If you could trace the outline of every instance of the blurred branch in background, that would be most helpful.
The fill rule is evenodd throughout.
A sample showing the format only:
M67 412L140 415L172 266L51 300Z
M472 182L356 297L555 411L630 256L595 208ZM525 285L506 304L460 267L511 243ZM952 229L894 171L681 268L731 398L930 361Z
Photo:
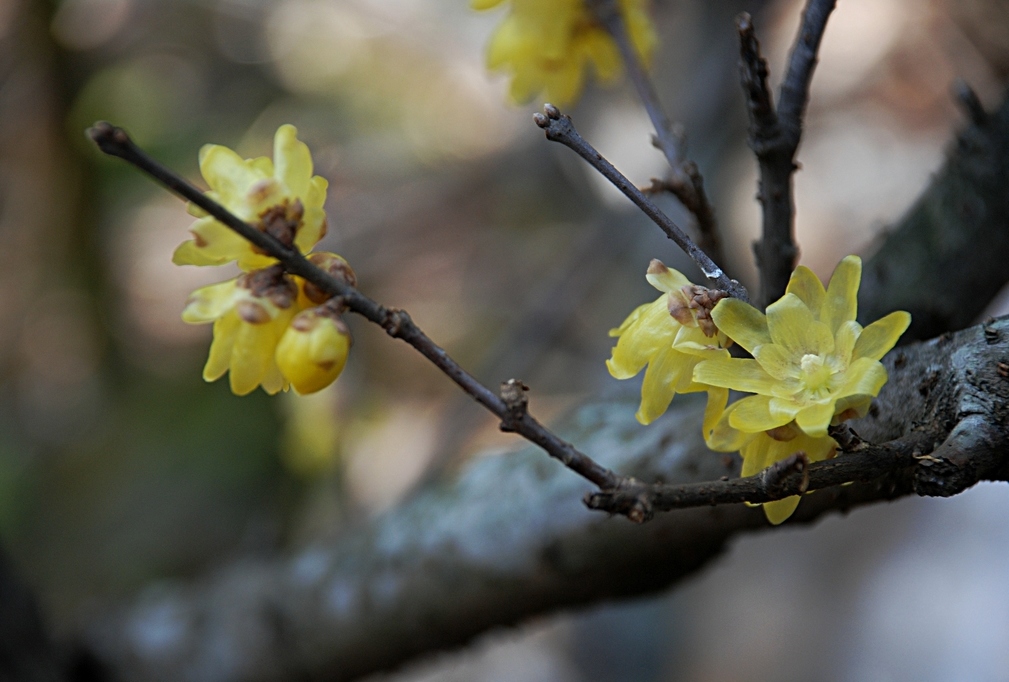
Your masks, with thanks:
M795 157L802 135L805 113L818 51L828 20L837 0L808 0L803 11L801 23L791 54L776 109L770 93L767 62L761 54L751 16L745 13L737 19L740 43L740 73L750 119L749 144L757 158L760 170L758 197L763 211L761 239L753 246L761 279L758 301L761 308L783 295L799 254L795 244L794 223L793 175L797 167Z

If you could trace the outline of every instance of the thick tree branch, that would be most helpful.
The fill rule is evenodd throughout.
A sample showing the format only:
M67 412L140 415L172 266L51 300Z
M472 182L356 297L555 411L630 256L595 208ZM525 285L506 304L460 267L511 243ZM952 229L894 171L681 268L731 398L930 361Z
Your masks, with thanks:
M947 162L897 225L885 232L878 252L865 263L859 299L859 316L862 321L872 321L896 309L908 310L913 319L905 340L927 338L971 324L1009 278L1009 166L1009 96L991 113L983 112L974 94L961 86L958 94L971 122L959 132L947 152Z
M453 486L429 491L331 545L311 548L287 559L239 564L193 587L157 590L144 600L99 622L91 633L94 644L128 680L280 681L301 674L315 679L346 680L395 665L419 653L460 644L491 626L512 623L539 612L620 596L647 593L677 581L720 553L731 536L767 527L762 510L733 505L691 509L656 516L653 522L636 527L616 518L586 512L577 499L585 484L530 449L509 455L476 459ZM999 374L998 359L1009 353L1009 321L1003 320L946 338L895 351L885 360L894 377L881 394L874 413L854 426L868 441L905 443L886 450L872 480L820 490L803 498L794 519L806 523L831 512L910 494L953 494L981 479L1007 478L1009 380ZM564 435L599 447L609 466L634 473L639 479L686 483L715 480L738 469L738 458L707 452L700 435L701 402L677 398L680 408L647 429L633 421L633 398L620 406L606 400L580 408L562 427ZM865 461L848 454L837 457L836 468Z
M759 301L763 307L783 294L798 254L794 239L794 204L792 178L796 169L795 156L801 139L803 118L808 100L810 83L817 60L817 53L828 18L837 0L808 0L780 93L778 110L775 111L767 81L768 71L766 60L761 56L751 17L744 13L737 18L740 43L740 74L750 120L749 143L757 158L760 174L758 197L763 209L761 238L754 247L761 279Z
M590 144L575 129L570 116L564 115L553 105L546 104L543 113L534 113L534 120L537 126L544 129L547 139L565 145L574 151L623 193L693 260L712 287L725 291L730 295L745 301L749 300L745 287L722 271L709 256L692 241L689 236Z

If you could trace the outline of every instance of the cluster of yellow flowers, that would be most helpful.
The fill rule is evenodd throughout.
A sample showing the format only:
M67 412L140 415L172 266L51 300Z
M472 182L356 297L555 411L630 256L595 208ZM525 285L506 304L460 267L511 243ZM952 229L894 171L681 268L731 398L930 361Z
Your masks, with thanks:
M600 81L614 81L621 72L621 58L615 42L592 14L585 0L511 0L511 11L493 35L488 50L488 67L492 70L509 72L512 77L509 95L517 103L525 103L541 92L548 101L562 107L575 100L583 87L586 69L591 65ZM619 0L619 9L634 48L644 63L648 63L657 41L655 31L646 11L647 0ZM475 9L484 10L499 6L505 0L471 0Z
M809 268L799 266L792 275L784 296L769 306L765 314L738 299L722 298L689 283L681 274L653 260L646 275L650 283L664 293L657 301L638 307L612 335L620 337L607 365L612 375L621 380L635 375L647 364L638 419L645 425L664 413L675 394L708 390L708 406L704 421L704 435L709 448L724 452L739 451L743 459L742 476L749 476L797 452L803 451L812 462L834 457L838 443L828 435L828 427L866 414L871 402L888 379L880 360L910 324L910 314L896 311L864 328L855 321L862 261L850 255L839 263L826 289ZM800 500L797 496L762 505L769 521L780 524L793 513ZM726 349L734 342L750 353L750 358L732 358ZM729 389L753 394L726 407Z
M246 395L261 385L269 395L292 387L301 394L316 392L332 383L344 368L351 343L349 330L341 317L339 303L304 279L286 274L280 264L233 231L192 204L189 211L199 218L191 229L194 238L178 246L172 261L179 265L218 266L234 261L245 273L235 279L198 289L192 293L182 314L183 321L194 324L213 323L213 340L203 374L206 381L216 381L228 371L231 389L237 395ZM311 154L292 125L282 125L275 134L273 161L266 157L246 160L224 146L206 145L200 151L200 169L211 190L206 194L242 219L307 254L326 233L326 217L323 209L328 181L313 174ZM356 277L344 258L332 253L320 252L308 256L316 265L353 285Z

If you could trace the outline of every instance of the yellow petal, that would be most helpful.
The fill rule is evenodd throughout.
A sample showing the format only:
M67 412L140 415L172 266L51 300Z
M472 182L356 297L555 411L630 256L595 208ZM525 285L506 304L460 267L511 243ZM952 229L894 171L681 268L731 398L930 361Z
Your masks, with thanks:
M183 321L192 324L208 323L216 320L233 307L237 293L236 280L234 279L197 289L190 295L182 314Z
M724 413L728 398L728 389L713 387L707 387L707 400L702 427L705 440L707 441L719 420Z
M837 400L834 407L834 416L831 422L833 424L839 424L848 419L864 417L867 413L872 401L872 397L867 395L853 395L843 397Z
M801 501L801 496L791 496L781 500L765 503L762 505L767 520L773 525L779 525L789 518L794 512Z
M796 358L794 354L788 352L784 347L772 343L759 346L753 351L753 356L764 370L773 377L780 380L799 377L800 367L797 360L802 358Z
M495 7L503 2L503 0L471 0L471 8L477 10L486 10Z
M620 75L622 68L620 55L612 38L602 30L594 30L588 35L584 37L584 48L587 57L593 66L598 79L602 82L612 82Z
M718 345L718 337L707 337L700 328L696 327L679 326L672 344L676 350L698 356L703 359L730 358L728 352Z
M840 263L834 271L827 289L826 296L820 315L820 320L827 324L833 334L843 322L855 320L857 312L857 295L861 274L861 259L856 256L847 256Z
M792 293L804 302L815 318L819 318L826 293L823 285L819 279L809 268L799 265L792 274L786 289L786 293Z
M693 379L700 383L753 393L760 393L768 395L778 395L782 390L782 383L771 376L755 360L749 359L723 358L721 359L705 360L697 365L694 370ZM788 391L785 396L792 394Z
M245 239L223 224L208 216L197 221L190 230L196 238L180 245L173 255L173 262L177 265L219 265L234 260L244 253L251 252L251 246Z
M845 381L838 393L838 398L852 395L864 395L877 396L880 390L888 378L886 370L879 361L863 357L852 362L845 374Z
M275 177L281 181L288 189L291 196L300 198L307 195L313 170L313 163L307 144L297 139L297 129L292 125L286 124L279 127L275 135L274 148Z
M206 364L203 371L203 379L209 382L216 381L227 371L230 365L231 353L238 328L241 322L237 314L233 311L215 321L213 329L213 339Z
M205 145L200 152L200 167L202 175L210 186L219 196L223 204L233 211L243 199L251 186L265 176L261 172L229 148L219 145Z
M565 106L575 101L581 92L584 82L584 69L578 61L571 59L566 59L557 70L551 70L544 73L544 94L546 100L558 106Z
M679 324L672 319L666 308L664 295L654 302L640 306L632 313L620 328L621 332L617 344L612 350L612 358L606 362L612 376L619 379L625 379L636 375L655 354L665 349L671 349Z
M733 412L729 422L732 427L747 433L756 433L770 430L786 424L793 420L791 416L772 413L769 406L771 398L763 395L746 397L735 403L737 407Z
M794 419L803 407L793 399L788 397L773 397L770 401L768 406L771 413L776 419L783 420L787 418L788 422Z
M246 161L264 177L270 177L274 175L275 168L272 160L268 157L262 156Z
M648 283L658 290L664 292L678 292L683 287L691 284L689 280L681 273L677 270L670 268L657 259L653 259L648 266L646 273L646 279Z
M823 437L827 435L827 429L834 415L835 408L834 401L829 402L813 404L806 407L799 411L795 418L797 424L804 433L812 437Z
M647 425L663 414L667 409L675 393L675 388L684 372L688 373L693 363L693 357L674 350L670 348L656 354L649 363L645 373L641 391L641 401L636 417L640 423Z
M305 209L302 223L297 232L293 242L302 253L308 253L322 238L325 234L327 226L327 220L325 212L320 208Z
M743 461L741 472L741 477L747 477L758 473L766 468L771 462L768 461L770 447L775 441L764 434L759 434L746 443L740 451Z
M253 324L242 322L238 328L232 350L229 377L232 392L237 395L245 395L251 392L261 383L273 361L273 355L276 345L276 336L272 322Z
M879 361L894 345L910 324L911 318L909 313L902 311L895 311L871 324L863 329L854 347L853 359L866 358Z
M818 462L833 458L836 454L837 444L832 437L815 437L803 434L801 434L791 442L795 444L791 452L796 452L800 450L804 451L811 462Z
M853 350L862 332L862 328L860 324L855 321L849 321L841 324L836 333L834 355L839 358L843 366L849 365L852 359Z
M491 70L498 70L511 61L516 50L521 49L523 42L518 23L514 20L514 15L509 15L499 26L490 39L487 52L487 68Z
M276 363L274 362L269 366L261 384L264 391L269 395L274 395L281 391L285 391L289 389L290 384L284 377Z
M250 251L241 255L236 262L240 269L245 272L266 268L278 262L272 257L256 253L250 250Z
M302 198L302 202L306 210L316 209L317 208L321 209L324 205L328 188L328 181L324 178L320 176L313 176L310 181L307 193Z
M806 354L825 356L834 350L834 337L832 331L824 324L816 321L808 307L795 294L785 294L782 298L767 307L767 325L773 342L782 346L789 352L800 358Z
M724 298L716 305L712 312L712 317L717 327L736 343L752 353L755 348L771 341L765 315L753 307L735 298Z
M748 442L754 438L753 434L747 434L731 427L729 421L738 404L738 401L722 411L710 429L705 425L705 438L708 448L720 452L730 452L742 449ZM711 391L724 391L725 389L712 388ZM704 422L707 422L710 415L706 413Z

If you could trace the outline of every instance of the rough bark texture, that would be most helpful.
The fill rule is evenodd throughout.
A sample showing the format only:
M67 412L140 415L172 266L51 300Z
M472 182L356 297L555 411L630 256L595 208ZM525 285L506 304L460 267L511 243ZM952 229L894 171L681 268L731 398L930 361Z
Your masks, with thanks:
M514 454L478 459L456 483L424 494L330 546L310 548L290 558L236 565L196 586L159 589L104 621L92 634L93 642L127 679L208 681L312 679L345 680L395 665L423 652L458 645L493 626L515 623L536 613L661 589L690 574L722 551L727 541L738 533L767 528L762 511L738 505L670 512L642 525L588 511L580 503L587 484L530 446ZM1009 384L998 364L1009 352L1009 320L891 352L886 361L892 376L871 415L854 426L872 443L910 436L925 444L916 462L873 481L816 492L804 499L793 522L811 522L826 513L917 492L954 495L980 479L1006 479L1006 408ZM711 480L738 470L736 458L708 452L700 436L701 402L678 397L679 408L647 430L633 421L634 397L621 401L605 400L579 408L559 430L563 435L583 444L607 465L645 479L681 482Z
M948 154L948 162L900 222L884 236L881 247L864 269L859 304L861 320L874 320L898 308L912 313L912 323L905 340L929 338L945 331L965 328L977 317L980 308L996 294L1007 280L1009 243L1009 98L989 115L975 115L975 121L958 134Z

